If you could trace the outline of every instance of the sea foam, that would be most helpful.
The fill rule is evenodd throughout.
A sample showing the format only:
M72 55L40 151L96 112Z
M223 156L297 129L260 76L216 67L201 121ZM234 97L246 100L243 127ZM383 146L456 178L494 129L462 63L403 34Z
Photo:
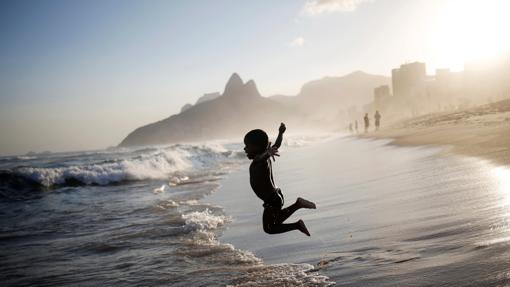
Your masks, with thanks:
M216 144L188 145L179 144L166 147L153 147L136 150L116 152L116 157L112 160L102 160L99 156L95 163L68 165L53 167L20 167L13 170L12 175L20 176L48 187L56 185L105 185L127 181L154 179L187 178L174 174L210 168L222 160L232 160L232 157L239 157L238 153L226 149L220 145Z
M296 264L285 263L281 264L263 265L249 268L245 270L244 274L233 280L232 284L226 286L235 287L252 287L265 286L284 287L288 286L305 287L321 287L334 285L335 283L326 276L319 274L316 269L312 265L304 263L302 264Z
M185 222L187 228L191 230L191 237L184 240L185 248L183 248L176 253L189 257L202 258L206 256L213 262L220 263L227 265L245 264L252 265L259 265L263 262L251 252L237 249L232 244L219 242L217 238L216 232L219 228L232 221L232 218L228 216L215 214L207 208L202 211L194 211L182 215L182 218Z

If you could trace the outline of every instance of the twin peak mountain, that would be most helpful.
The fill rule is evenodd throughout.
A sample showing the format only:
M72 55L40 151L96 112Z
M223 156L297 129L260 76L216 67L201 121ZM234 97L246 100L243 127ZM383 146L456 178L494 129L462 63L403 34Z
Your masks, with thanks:
M293 111L282 104L261 96L253 80L244 83L238 74L234 72L228 81L222 94L214 99L200 102L179 113L157 122L140 127L133 131L118 146L132 146L153 145L182 142L203 141L233 138L241 140L245 132L255 128L266 128L270 127L277 128L280 122L295 118Z
M254 81L250 80L244 84L241 78L237 73L233 73L226 84L225 89L222 95L228 97L261 97L259 92Z
M165 144L183 142L200 142L218 139L232 139L236 141L242 141L245 133L251 129L260 128L266 130L270 136L277 131L280 122L284 122L294 130L314 130L327 127L333 122L337 122L342 110L347 108L345 100L356 99L349 104L367 103L371 100L373 91L376 86L389 83L389 78L357 72L343 77L331 78L326 78L305 84L298 96L275 96L267 98L261 96L254 81L249 79L245 84L237 73L232 74L228 81L222 94L217 93L207 94L198 100L195 105L187 105L179 113L157 122L137 128L122 141L118 146L137 146Z

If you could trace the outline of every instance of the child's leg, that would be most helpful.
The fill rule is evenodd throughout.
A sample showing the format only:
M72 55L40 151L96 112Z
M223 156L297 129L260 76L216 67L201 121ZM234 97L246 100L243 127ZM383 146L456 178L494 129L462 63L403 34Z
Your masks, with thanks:
M279 211L276 216L276 222L278 223L282 223L287 219L296 211L301 208L306 208L315 209L316 207L314 203L299 197L294 204L291 205Z
M282 209L278 212L277 212L275 220L276 222L281 224L287 219L296 211L301 208L297 201L295 203L283 209Z
M264 209L263 218L263 228L266 233L271 234L275 234L282 233L294 230L299 230L309 236L310 235L302 219L294 223L286 224L277 221L278 215L281 211L276 208L269 207Z
M275 234L282 233L298 229L297 223L284 224L277 220L278 214L282 211L272 207L268 207L264 209L263 216L263 228L266 233L271 234Z

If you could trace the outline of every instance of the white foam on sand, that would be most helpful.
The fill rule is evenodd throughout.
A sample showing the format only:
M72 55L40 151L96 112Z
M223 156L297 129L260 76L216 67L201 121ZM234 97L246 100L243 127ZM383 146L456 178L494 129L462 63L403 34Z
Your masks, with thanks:
M293 147L298 147L309 146L309 145L321 143L338 138L340 136L337 134L321 134L317 135L296 135L286 136L284 141L283 144L284 146Z
M194 211L182 215L186 228L193 233L190 239L188 236L183 242L187 248L183 248L176 253L190 257L204 257L209 256L209 260L227 265L236 264L242 264L257 265L261 264L261 260L250 252L237 249L231 244L222 243L218 241L215 231L233 220L229 217L224 215L217 215L207 208L202 211Z
M185 240L185 244L189 247L178 251L180 255L203 258L208 256L208 260L218 263L224 264L233 268L233 273L242 275L236 276L230 280L231 286L247 287L252 286L330 286L334 284L327 276L321 275L311 264L282 264L264 265L262 260L256 256L251 252L238 249L231 244L219 242L214 231L232 221L231 217L223 215L216 215L207 208L203 211L195 211L182 215L182 217L188 227L192 229L193 233L192 237Z
M244 274L233 280L232 285L227 286L244 287L254 287L267 286L282 287L286 286L307 287L332 286L336 283L332 281L326 276L320 275L312 265L308 264L293 264L286 263L282 264L276 264L264 266L259 266L246 269Z
M214 215L208 208L203 211L197 211L191 212L187 214L182 215L183 218L188 226L198 230L211 230L216 229L221 226L231 221L231 218L223 215Z

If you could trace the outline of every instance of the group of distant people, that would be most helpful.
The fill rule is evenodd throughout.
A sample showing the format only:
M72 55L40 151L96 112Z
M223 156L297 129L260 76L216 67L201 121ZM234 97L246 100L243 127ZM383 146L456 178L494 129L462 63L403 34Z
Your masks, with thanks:
M380 126L381 115L378 110L375 113L374 117L375 123L375 131L378 131ZM365 133L368 133L370 125L370 120L367 112L365 115L363 119L364 123ZM354 129L353 130L353 125L352 121L349 125L349 129L351 133L355 133L353 132L359 133L358 125L358 121L356 120L355 119L354 125Z

